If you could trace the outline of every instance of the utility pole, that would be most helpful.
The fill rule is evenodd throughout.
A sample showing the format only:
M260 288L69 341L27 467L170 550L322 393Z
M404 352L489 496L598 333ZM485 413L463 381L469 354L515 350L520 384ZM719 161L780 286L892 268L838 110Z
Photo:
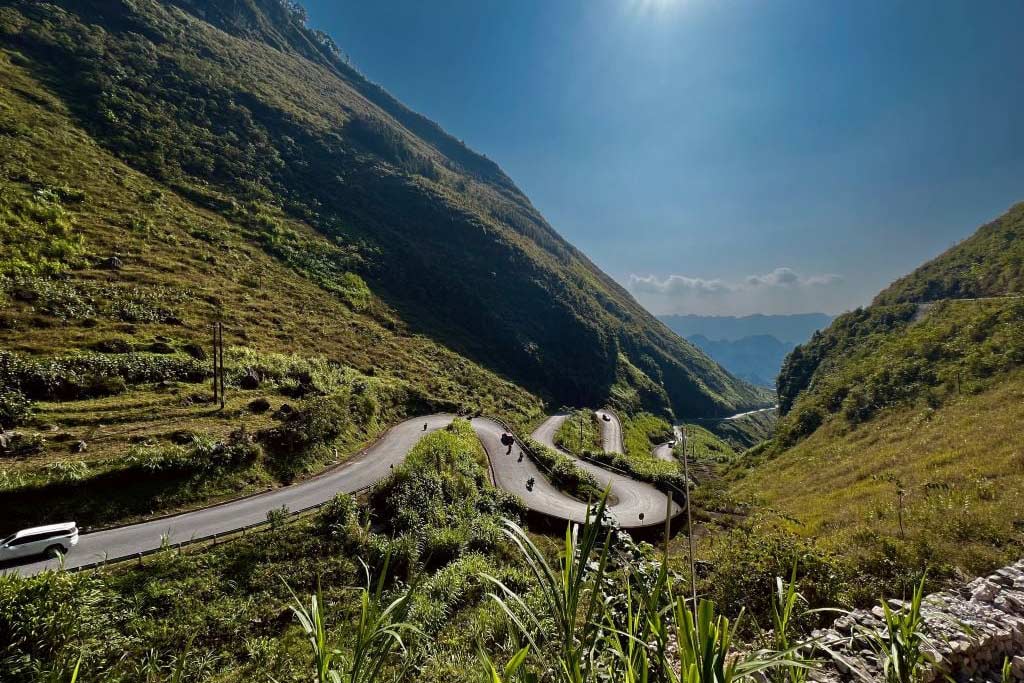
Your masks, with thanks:
M583 446L584 436L583 409L580 409L579 414L580 435L579 440L579 455L583 456L582 455L584 451L584 444Z
M212 360L213 368L213 399L216 403L219 397L219 405L222 410L225 406L224 352L223 347L223 327L222 323L218 321L213 324L213 355Z
M693 537L690 485L690 480L688 468L688 446L689 442L688 438L687 425L683 424L682 429L683 449L684 478L686 511L687 517L687 529L691 586L694 614L696 614L697 602Z
M215 322L212 329L213 333L212 342L212 351L213 400L215 403L218 399L218 365L217 361L218 357L218 348L217 323Z

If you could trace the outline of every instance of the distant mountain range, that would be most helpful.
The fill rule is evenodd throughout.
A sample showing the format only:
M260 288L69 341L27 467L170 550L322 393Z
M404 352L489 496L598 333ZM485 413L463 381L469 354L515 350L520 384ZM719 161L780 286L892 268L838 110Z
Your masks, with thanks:
M813 332L830 324L833 317L823 313L808 313L806 314L774 315L757 314L745 316L664 315L659 317L667 326L681 336L688 338L694 335L701 335L709 339L735 341L747 337L759 335L769 335L790 346L794 346L808 340Z
M816 330L826 327L832 320L831 316L821 313L811 314L730 316L671 315L659 317L668 327L692 343L736 376L754 384L774 388L777 375L787 354L796 346L807 341Z

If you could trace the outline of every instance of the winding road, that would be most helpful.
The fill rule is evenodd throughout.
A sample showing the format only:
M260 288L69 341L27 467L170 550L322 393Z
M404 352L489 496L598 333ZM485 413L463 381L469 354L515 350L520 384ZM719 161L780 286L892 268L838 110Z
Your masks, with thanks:
M403 462L406 455L424 435L445 427L455 418L449 413L410 419L393 427L374 443L345 463L304 482L197 510L126 526L81 535L79 543L65 558L65 568L74 568L102 561L128 558L158 549L165 544L187 543L191 540L229 533L265 521L268 512L285 506L294 512L322 504L340 492L353 493L364 490L388 475L394 465ZM530 510L554 518L579 522L585 519L586 505L555 488L529 457L518 458L522 446L517 442L510 455L499 439L506 429L494 420L477 416L471 423L489 458L494 484L519 496ZM666 505L665 496L651 486L604 470L589 463L578 461L580 466L593 473L603 485L610 481L619 504L610 509L623 528L637 528L664 523ZM0 573L18 572L27 576L59 565L55 559L1 568ZM538 436L555 417L548 420L533 435L543 442ZM526 489L526 481L532 477L535 481L532 492ZM679 512L678 506L673 506L673 516Z
M568 416L560 413L550 417L535 430L531 436L535 440L573 459L575 465L593 476L603 488L610 486L610 492L616 503L607 507L622 527L633 528L664 523L666 511L666 496L652 485L612 472L590 462L578 458L555 445L554 436L560 426L564 423ZM601 419L604 450L610 452L623 453L621 424L615 414L597 410L597 415L608 414L611 419L607 422ZM673 502L671 516L678 514L682 510Z

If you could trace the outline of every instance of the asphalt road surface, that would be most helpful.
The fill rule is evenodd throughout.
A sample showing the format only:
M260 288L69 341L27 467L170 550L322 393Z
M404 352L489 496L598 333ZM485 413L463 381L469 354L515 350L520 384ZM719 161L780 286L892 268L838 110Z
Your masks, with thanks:
M228 533L266 520L267 512L285 506L293 512L326 502L339 492L353 493L367 488L387 476L394 465L402 462L409 451L424 435L447 426L455 416L440 414L411 419L393 427L376 442L341 466L300 483L202 509L136 524L81 535L79 543L65 558L65 567L72 568L100 561L125 558L157 549L166 544L184 543L194 539ZM586 505L555 488L528 457L518 458L520 450L518 441L509 455L500 443L503 426L486 418L473 418L472 424L488 455L495 484L521 498L531 510L558 518L580 522L585 519ZM619 499L619 512L613 511L623 527L645 526L664 520L665 502L663 494L645 484L614 475L621 482L614 487ZM45 560L7 567L0 572L16 572L27 575L58 566L57 560ZM532 492L526 489L526 481L532 477L535 481ZM606 477L610 474L585 462L580 465L599 470ZM637 519L640 511L646 512L643 524Z
M602 438L602 445L605 452L612 453L624 454L624 448L621 424L615 414L609 411L601 410L595 411L601 426Z

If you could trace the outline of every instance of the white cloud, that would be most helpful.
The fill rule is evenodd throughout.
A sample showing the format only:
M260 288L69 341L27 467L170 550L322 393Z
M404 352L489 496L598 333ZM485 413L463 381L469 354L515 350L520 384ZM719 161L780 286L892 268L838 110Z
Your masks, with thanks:
M803 275L788 267L779 267L768 273L749 275L734 282L718 278L710 279L674 274L661 278L655 275L630 274L627 287L649 308L657 313L732 314L754 312L784 312L788 310L822 310L831 303L843 278L835 274Z

